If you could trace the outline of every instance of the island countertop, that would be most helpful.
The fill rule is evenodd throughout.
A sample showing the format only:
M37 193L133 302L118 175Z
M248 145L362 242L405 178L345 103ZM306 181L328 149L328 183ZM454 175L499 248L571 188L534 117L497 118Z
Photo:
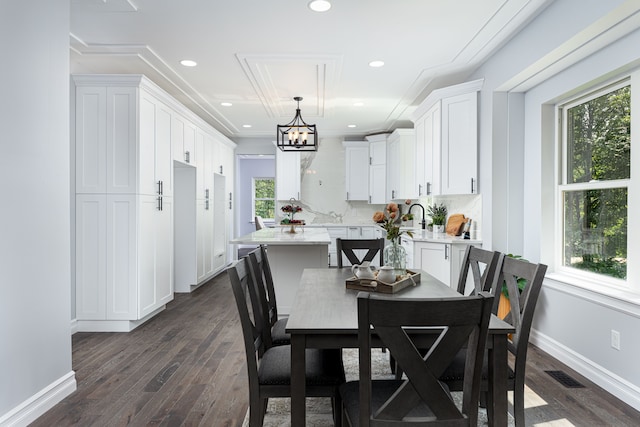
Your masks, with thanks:
M231 244L237 244L258 245L262 244L273 245L330 245L331 239L326 228L308 227L296 227L296 233L289 233L290 226L284 227L277 226L273 228L266 228L252 232L243 236L238 237L230 241Z

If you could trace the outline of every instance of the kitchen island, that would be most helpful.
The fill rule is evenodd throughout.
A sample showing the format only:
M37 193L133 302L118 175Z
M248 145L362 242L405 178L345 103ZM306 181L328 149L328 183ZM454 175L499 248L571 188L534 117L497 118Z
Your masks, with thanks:
M268 258L273 277L278 307L278 313L288 315L295 296L300 279L304 268L328 268L328 250L331 239L326 228L296 228L296 233L289 233L290 227L275 227L262 229L234 239L230 243L240 245L267 245Z

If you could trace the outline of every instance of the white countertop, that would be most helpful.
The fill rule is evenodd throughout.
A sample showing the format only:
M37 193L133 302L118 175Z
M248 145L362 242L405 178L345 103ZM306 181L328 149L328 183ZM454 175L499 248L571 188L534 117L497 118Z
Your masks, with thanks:
M295 227L296 234L289 233L290 226L282 227L278 227L262 229L234 239L229 242L233 244L248 244L257 245L261 244L274 245L330 245L331 239L326 228L310 227Z

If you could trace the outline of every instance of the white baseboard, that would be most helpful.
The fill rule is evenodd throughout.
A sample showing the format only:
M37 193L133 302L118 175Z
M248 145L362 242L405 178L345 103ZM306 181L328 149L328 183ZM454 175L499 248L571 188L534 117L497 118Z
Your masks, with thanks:
M530 338L530 342L539 348L573 369L588 379L627 404L640 411L640 388L613 373L569 348L532 328Z
M66 397L76 390L77 386L75 376L75 372L71 371L22 403L18 406L6 414L0 416L0 427L20 427L27 426Z

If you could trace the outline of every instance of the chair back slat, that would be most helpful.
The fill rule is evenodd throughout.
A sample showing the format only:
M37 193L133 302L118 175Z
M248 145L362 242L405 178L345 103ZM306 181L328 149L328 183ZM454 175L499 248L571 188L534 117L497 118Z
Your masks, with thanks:
M348 239L336 238L337 264L339 268L343 268L343 254L352 265L358 265L365 261L371 262L379 252L380 255L380 265L384 265L383 253L384 251L384 238L374 239ZM356 255L355 250L368 250L361 259Z

